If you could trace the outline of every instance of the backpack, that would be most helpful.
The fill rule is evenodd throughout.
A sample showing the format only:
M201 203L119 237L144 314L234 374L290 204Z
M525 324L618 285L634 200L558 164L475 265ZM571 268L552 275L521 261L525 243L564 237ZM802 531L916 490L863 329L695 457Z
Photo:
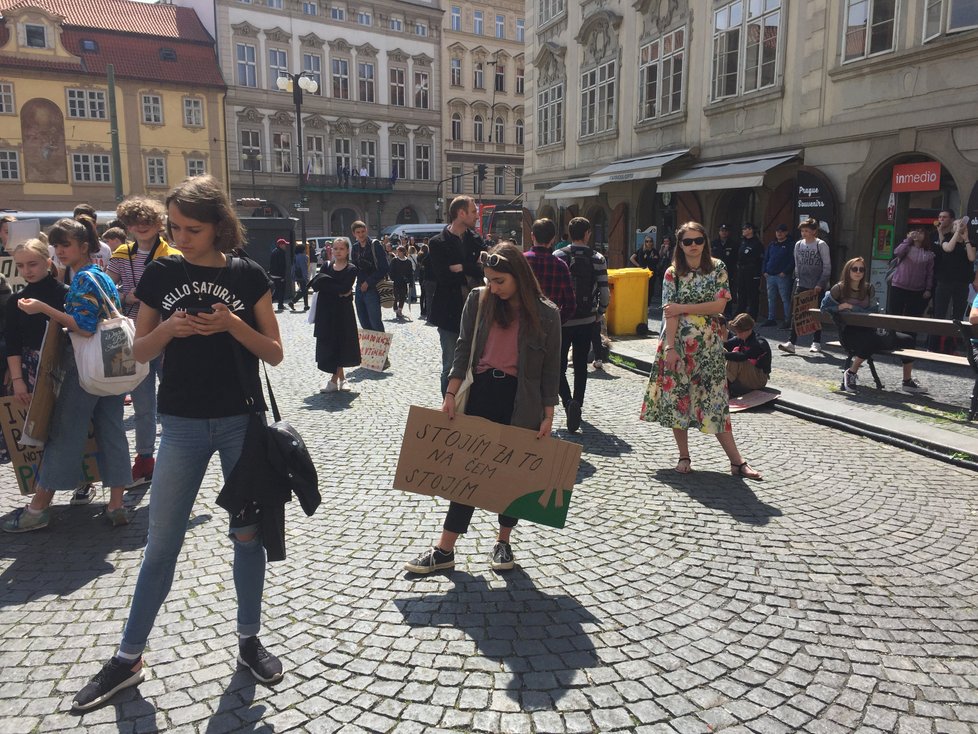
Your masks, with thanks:
M584 318L594 314L596 302L596 274L594 268L590 249L577 251L568 249L567 253L570 258L569 268L571 273L575 295L575 310L573 318Z

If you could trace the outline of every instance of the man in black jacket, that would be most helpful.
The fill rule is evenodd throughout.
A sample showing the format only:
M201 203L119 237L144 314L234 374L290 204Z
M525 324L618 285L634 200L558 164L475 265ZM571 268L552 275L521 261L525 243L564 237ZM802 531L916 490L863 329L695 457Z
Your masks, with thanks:
M732 297L727 305L726 312L728 316L733 313L734 303L737 294L736 289L738 243L730 237L730 230L726 224L721 224L718 230L718 236L711 244L711 253L713 258L724 262L728 276L728 284Z
M429 263L436 284L428 310L428 322L438 327L442 353L441 389L443 397L448 384L448 376L454 361L455 345L459 335L465 295L483 276L478 254L483 250L482 238L472 230L478 218L478 211L474 199L470 196L460 196L453 199L448 209L450 223L441 232L429 240Z
M287 261L286 248L290 245L289 241L283 238L279 238L276 242L276 246L272 251L270 256L268 273L273 283L274 288L273 293L273 299L277 301L277 312L284 312L284 301L286 289L286 279Z
M736 291L737 295L737 313L749 313L751 318L756 320L758 316L759 305L760 283L763 267L764 249L762 244L755 234L755 229L752 223L748 222L742 226L742 239L737 255Z

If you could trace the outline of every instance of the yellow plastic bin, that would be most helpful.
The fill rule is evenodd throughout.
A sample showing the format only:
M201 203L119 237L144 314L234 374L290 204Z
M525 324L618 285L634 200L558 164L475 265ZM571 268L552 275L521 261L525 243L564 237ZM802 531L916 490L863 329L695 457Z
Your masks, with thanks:
M647 324L648 302L648 282L652 272L643 268L608 269L610 301L606 314L608 333L612 335L628 335L638 333L640 325Z

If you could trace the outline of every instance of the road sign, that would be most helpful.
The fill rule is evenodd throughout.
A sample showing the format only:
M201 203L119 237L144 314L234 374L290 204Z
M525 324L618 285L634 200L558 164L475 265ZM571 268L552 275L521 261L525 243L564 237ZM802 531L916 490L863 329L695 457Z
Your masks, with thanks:
M311 208L307 207L301 206L296 206L295 209L296 212L309 212Z

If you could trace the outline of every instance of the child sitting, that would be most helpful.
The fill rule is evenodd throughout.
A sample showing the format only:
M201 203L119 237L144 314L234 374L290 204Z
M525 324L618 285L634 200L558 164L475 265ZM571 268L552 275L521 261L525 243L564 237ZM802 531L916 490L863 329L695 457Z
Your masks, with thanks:
M772 352L767 340L756 335L753 330L755 323L752 317L746 313L740 313L729 322L729 327L736 335L725 342L726 374L730 396L740 396L763 387L767 384L770 375L772 360Z

